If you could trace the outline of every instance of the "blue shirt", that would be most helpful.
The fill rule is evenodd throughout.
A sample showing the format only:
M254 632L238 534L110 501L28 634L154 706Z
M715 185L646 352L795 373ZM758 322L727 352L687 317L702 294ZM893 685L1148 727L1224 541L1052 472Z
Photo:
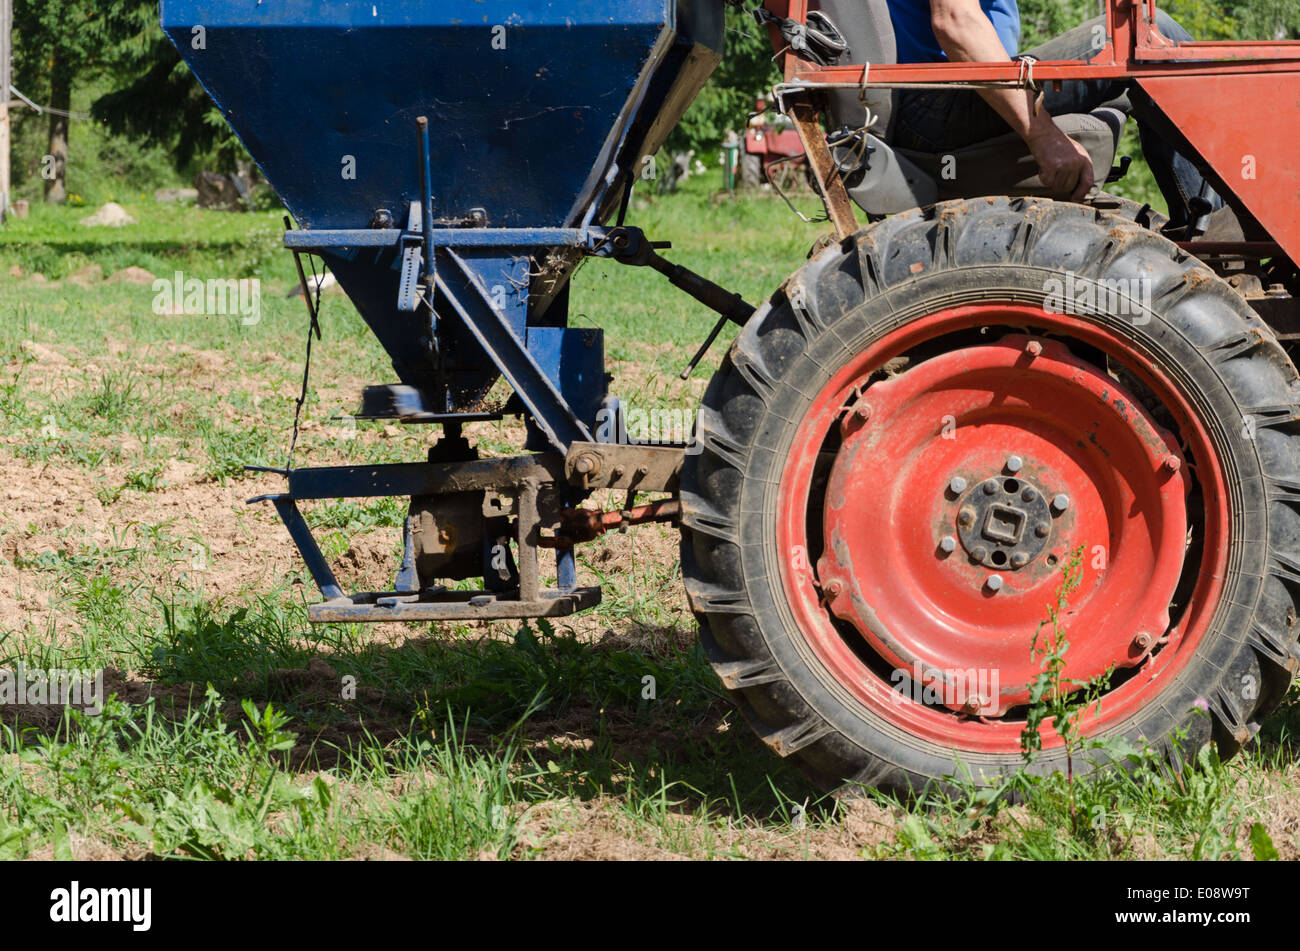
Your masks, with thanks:
M947 59L934 33L931 22L930 0L888 0L888 8L896 35L897 61L901 64L943 61ZM1010 57L1017 56L1020 39L1021 23L1016 0L981 0L981 6L993 24Z

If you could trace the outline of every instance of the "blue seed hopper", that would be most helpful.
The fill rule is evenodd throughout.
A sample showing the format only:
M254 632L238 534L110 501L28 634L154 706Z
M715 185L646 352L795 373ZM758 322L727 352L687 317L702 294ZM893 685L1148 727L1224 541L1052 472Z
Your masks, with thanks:
M733 296L660 258L638 230L620 226L631 187L717 64L724 42L721 4L691 0L325 0L307 5L243 0L162 0L163 28L297 221L284 242L297 255L316 254L328 265L392 359L398 383L366 387L360 418L439 424L443 434L424 461L401 465L284 470L289 491L272 498L326 599L311 610L315 621L558 615L595 603L600 591L575 587L572 543L599 531L572 507L593 488L650 489L668 487L676 477L650 448L618 460L618 447L592 441L602 422L619 419L619 405L607 392L601 330L568 327L568 280L583 256L598 255L655 267L698 299L734 317L752 310ZM405 556L393 591L345 596L296 508L300 499L410 495ZM461 435L461 424L513 413L525 416L530 454L483 460ZM537 548L556 549L556 589L541 590ZM501 375L514 395L498 406L487 399ZM478 591L451 591L448 580L484 578ZM669 519L673 512L653 506L631 517Z

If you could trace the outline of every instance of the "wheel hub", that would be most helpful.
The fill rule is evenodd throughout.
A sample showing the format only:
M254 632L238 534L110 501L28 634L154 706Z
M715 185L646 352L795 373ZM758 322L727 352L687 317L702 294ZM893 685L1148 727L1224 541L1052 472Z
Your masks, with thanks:
M960 680L998 683L997 695L980 704L980 714L996 716L1026 702L1043 662L1033 646L1062 585L1062 568L1081 550L1081 582L1061 622L1071 640L1065 676L1076 685L1141 662L1164 637L1186 547L1188 481L1178 445L1114 379L1055 342L1010 335L998 341L932 357L885 381L862 380L842 416L840 445L829 471L822 516L823 550L815 570L829 613L851 626L894 671L942 684ZM958 712L970 714L969 696L943 690L938 702Z
M1022 570L1047 550L1051 541L1053 517L1052 506L1042 490L1029 481L1014 475L990 477L964 493L955 504L955 524L962 546L971 559L990 569Z

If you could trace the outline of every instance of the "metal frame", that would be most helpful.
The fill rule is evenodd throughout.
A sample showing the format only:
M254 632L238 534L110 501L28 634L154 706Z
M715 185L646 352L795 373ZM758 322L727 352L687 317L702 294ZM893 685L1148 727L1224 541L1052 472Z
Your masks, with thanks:
M1159 33L1155 0L1107 0L1107 42L1089 61L819 65L800 59L788 49L775 24L768 28L784 73L784 83L777 89L780 101L794 97L796 122L806 96L824 88L1029 87L1067 80L1131 79L1143 87L1170 122L1169 134L1185 139L1189 155L1198 156L1219 191L1260 222L1292 261L1300 260L1300 220L1290 205L1276 196L1300 194L1300 170L1295 165L1291 144L1300 134L1300 116L1291 104L1300 101L1300 42L1175 42ZM846 197L840 198L832 165L810 153L811 162L841 236L850 225L844 218ZM810 0L766 0L765 7L777 16L805 21ZM822 137L805 116L801 123L806 145ZM1243 161L1251 160L1252 178L1243 173ZM1199 249L1194 242L1186 247L1195 254Z
M450 463L415 463L311 468L286 471L288 492L249 499L249 503L272 501L325 600L308 607L309 621L325 622L481 619L562 616L600 603L600 587L576 587L572 545L543 545L542 528L559 524L559 496L566 478L564 460L559 454L549 453ZM299 510L298 501L342 498L424 496L487 490L511 497L516 515L519 591L507 593L483 590L456 591L442 586L420 591L415 580L409 518L405 527L405 553L395 590L345 595ZM541 590L539 555L541 547L556 548L558 589Z

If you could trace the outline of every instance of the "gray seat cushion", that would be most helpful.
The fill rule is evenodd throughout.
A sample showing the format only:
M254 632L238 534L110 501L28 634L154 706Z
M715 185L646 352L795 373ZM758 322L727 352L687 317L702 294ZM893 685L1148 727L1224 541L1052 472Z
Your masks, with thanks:
M886 0L810 0L808 9L818 9L830 17L839 29L849 47L839 61L844 64L892 64L897 62L896 40ZM864 125L868 107L874 119L872 133L887 141L891 124L894 93L891 89L869 89L864 100L860 102L858 90L838 89L827 92L829 110L837 127L845 125L856 130Z

